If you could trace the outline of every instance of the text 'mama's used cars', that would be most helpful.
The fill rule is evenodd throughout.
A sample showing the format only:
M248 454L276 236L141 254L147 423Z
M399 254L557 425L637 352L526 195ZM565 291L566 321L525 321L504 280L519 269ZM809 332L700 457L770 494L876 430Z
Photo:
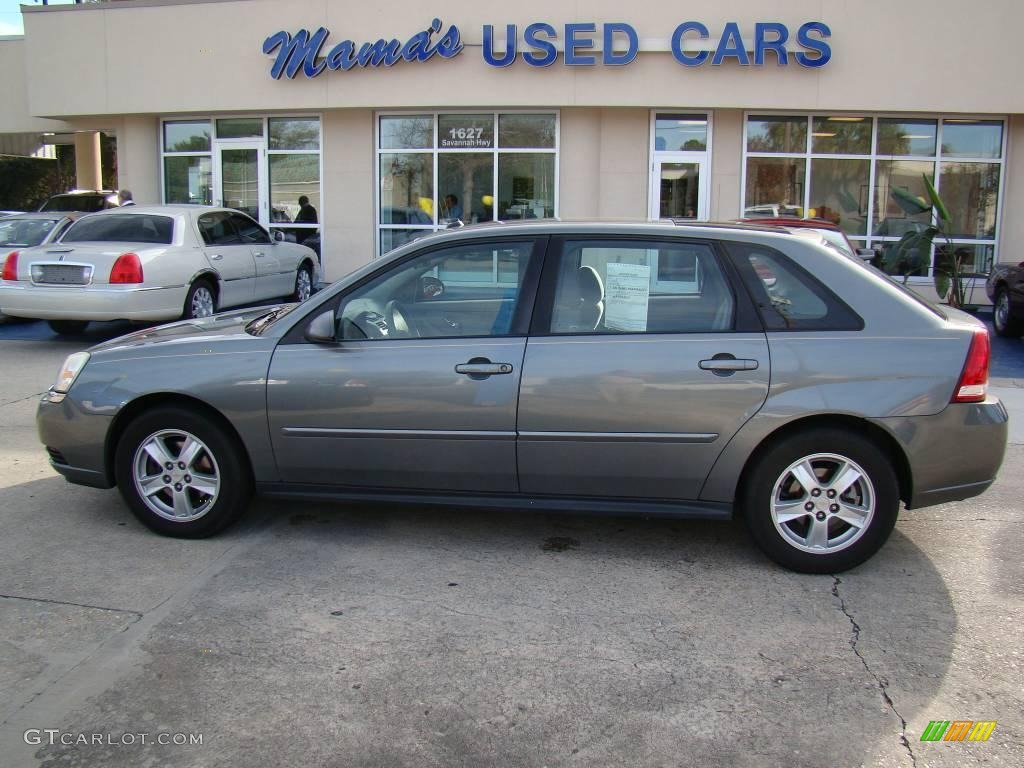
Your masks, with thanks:
M84 216L67 229L57 243L7 252L0 284L0 307L10 316L48 320L55 331L65 334L80 333L90 321L120 320L157 321L210 316L220 309L286 296L301 302L310 295L319 275L315 252L303 246L278 240L242 212L202 206L129 206Z
M133 513L155 532L186 537L210 536L241 515L254 488L269 494L719 518L741 514L758 544L776 561L801 572L835 572L861 563L881 547L893 528L901 501L912 509L978 495L991 484L1002 461L1007 435L1007 410L987 392L989 340L984 326L962 312L931 307L855 258L790 232L739 225L547 223L481 225L424 237L372 262L301 305L228 313L131 334L69 357L38 409L38 427L55 469L74 482L104 488L118 485Z

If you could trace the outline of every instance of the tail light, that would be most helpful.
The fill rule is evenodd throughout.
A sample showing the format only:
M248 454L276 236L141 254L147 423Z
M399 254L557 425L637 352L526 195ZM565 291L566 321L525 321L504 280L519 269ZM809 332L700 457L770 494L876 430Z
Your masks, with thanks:
M6 281L14 281L18 280L17 274L18 270L18 257L19 255L17 251L12 251L6 258L3 269L2 275L2 279Z
M959 403L983 402L987 395L989 364L990 360L990 342L988 333L986 329L980 328L975 330L963 369L951 402Z
M143 282L143 272L141 262L137 254L128 252L120 255L112 267L110 272L109 283L114 284L138 284Z

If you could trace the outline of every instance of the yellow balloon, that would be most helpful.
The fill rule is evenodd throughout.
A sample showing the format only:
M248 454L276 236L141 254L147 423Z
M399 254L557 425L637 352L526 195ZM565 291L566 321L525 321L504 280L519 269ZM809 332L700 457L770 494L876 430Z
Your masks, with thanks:
M483 195L481 199L483 204L486 206L493 206L494 199L492 195Z

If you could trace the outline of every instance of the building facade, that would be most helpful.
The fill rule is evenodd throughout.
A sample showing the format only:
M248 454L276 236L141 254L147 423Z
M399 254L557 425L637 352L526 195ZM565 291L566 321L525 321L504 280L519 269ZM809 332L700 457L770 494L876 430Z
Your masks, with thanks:
M299 241L319 236L325 276L332 280L419 233L462 222L541 217L727 220L747 215L790 214L825 217L839 224L857 245L885 250L927 223L925 176L932 180L949 208L951 246L902 269L925 292L933 262L951 248L979 274L998 261L1018 261L1024 226L1015 214L1024 204L1024 91L1015 80L1024 56L1013 38L1024 7L1007 0L975 4L913 0L897 4L768 0L755 6L739 2L555 5L536 1L428 7L405 0L376 5L300 0L134 0L83 5L24 7L25 37L0 40L0 63L11 76L0 87L7 110L0 117L0 134L106 132L117 136L119 183L140 202L212 203L238 207Z

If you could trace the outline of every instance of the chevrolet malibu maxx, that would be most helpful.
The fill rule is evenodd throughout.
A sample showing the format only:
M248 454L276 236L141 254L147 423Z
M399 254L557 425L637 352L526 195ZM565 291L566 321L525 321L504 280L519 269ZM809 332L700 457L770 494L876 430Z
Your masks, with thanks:
M756 543L779 564L803 572L835 572L855 566L874 554L891 534L901 503L911 509L974 497L992 484L1006 449L1007 412L988 392L989 337L981 323L960 311L928 305L872 268L817 241L765 226L536 222L474 226L432 235L400 247L300 304L224 313L133 333L70 356L38 408L38 429L55 469L74 483L119 490L133 513L156 533L185 537L210 536L240 517L254 489L271 495L706 518L742 517Z

